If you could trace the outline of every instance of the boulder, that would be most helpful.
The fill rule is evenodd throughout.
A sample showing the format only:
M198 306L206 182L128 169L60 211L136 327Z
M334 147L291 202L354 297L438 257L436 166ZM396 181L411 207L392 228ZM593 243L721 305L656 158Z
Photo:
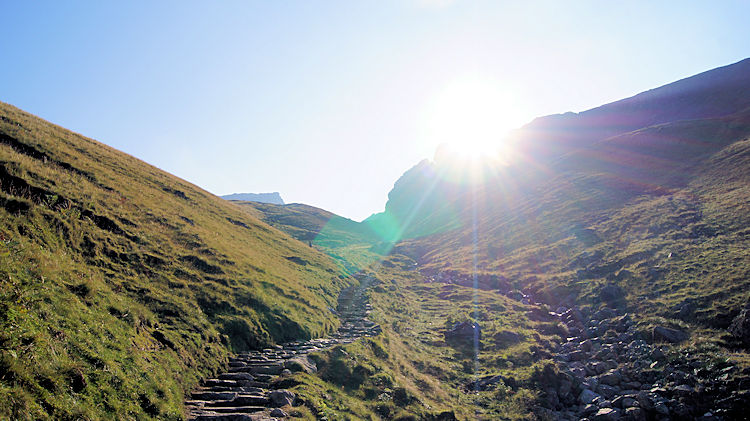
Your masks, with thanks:
M572 381L566 379L561 381L558 387L558 393L561 398L564 398L571 394L570 393L572 389Z
M698 307L695 301L691 299L686 299L681 303L677 305L675 309L677 318L684 321L690 321L693 317L693 315Z
M617 386L622 381L622 376L620 372L616 370L612 370L608 372L603 374L599 378L600 383L611 386Z
M602 287L599 293L599 298L604 302L611 304L619 304L625 301L625 293L623 289L617 285L613 284L609 284L603 287Z
M450 329L444 333L444 335L446 342L455 342L474 343L475 338L476 336L477 341L481 340L481 327L476 323L469 321L464 321L466 322L457 323Z
M629 407L625 409L625 415L627 419L635 421L646 421L646 416L644 410L639 407Z
M750 348L750 302L745 307L732 321L728 330L733 337L742 343L743 346Z
M290 405L292 405L296 397L294 393L288 390L283 389L271 391L268 396L271 402L275 407L280 407Z
M646 410L654 410L654 402L652 396L646 391L641 391L637 394L636 398L638 402L640 407Z
M586 359L588 355L584 352L579 350L574 350L568 354L568 357L570 361L581 361Z
M591 419L595 421L605 421L620 420L620 411L616 409L610 408L600 408L597 413L593 415Z
M593 347L593 343L590 339L586 339L580 343L580 348L584 351L588 352L592 351Z
M684 341L689 338L689 334L686 332L680 330L668 328L663 326L655 326L652 331L652 338L654 342L658 342L679 343Z
M566 320L577 322L581 322L582 321L584 317L582 313L579 309L575 308L572 308L563 313L562 317Z
M604 362L596 360L588 364L592 372L592 375L605 373L608 369L608 365Z
M494 335L493 338L496 344L500 348L505 348L520 342L523 340L523 336L521 334L508 330L503 330Z
M657 402L654 406L654 411L659 414L663 416L669 416L670 411L669 410L668 406L663 402Z
M279 408L274 408L270 413L271 416L274 417L284 418L288 416L288 414Z
M584 389L580 394L578 399L581 404L586 405L591 404L599 395L589 389Z
M317 365L306 355L300 356L289 359L284 362L284 368L289 370L292 372L304 372L310 374L317 372Z
M605 384L600 384L598 388L597 389L599 393L603 396L608 399L613 399L619 392L620 394L620 389L616 387L607 385Z
M558 394L555 390L550 388L550 389L545 390L545 403L547 408L554 409L558 408L560 406L560 402Z
M598 311L594 314L591 320L597 324L601 322L601 320L609 319L617 316L617 312L611 308L605 307Z

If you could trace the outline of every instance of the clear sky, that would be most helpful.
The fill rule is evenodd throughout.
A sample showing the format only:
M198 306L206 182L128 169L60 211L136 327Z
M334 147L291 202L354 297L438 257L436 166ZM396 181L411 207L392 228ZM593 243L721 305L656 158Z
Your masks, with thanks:
M583 110L750 56L750 1L548 1L463 1L459 0L299 1L18 1L0 0L0 99L60 125L120 149L217 194L279 191L285 201L311 204L357 220L383 209L389 190L400 175L423 158L431 158L438 143L498 140L504 131L542 115Z

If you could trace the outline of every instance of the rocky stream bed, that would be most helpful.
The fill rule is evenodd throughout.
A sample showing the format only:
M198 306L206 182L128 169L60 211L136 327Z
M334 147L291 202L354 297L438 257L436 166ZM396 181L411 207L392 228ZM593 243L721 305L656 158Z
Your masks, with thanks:
M750 373L743 372L726 358L709 360L704 356L693 355L686 351L679 352L668 345L688 340L688 333L662 326L654 326L646 339L635 323L623 310L608 307L588 315L576 307L559 309L549 315L563 322L570 334L566 342L560 345L554 357L560 371L543 373L542 382L547 388L544 392L544 408L539 412L550 419L561 420L724 420L749 419L750 397L748 379Z

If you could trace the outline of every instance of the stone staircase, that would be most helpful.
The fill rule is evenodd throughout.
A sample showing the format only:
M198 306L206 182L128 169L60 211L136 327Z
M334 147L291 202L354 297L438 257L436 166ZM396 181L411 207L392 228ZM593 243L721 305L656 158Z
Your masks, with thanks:
M287 416L283 408L294 405L295 397L294 393L285 389L274 389L274 382L278 377L299 371L314 372L318 369L306 355L313 352L324 350L340 344L350 343L362 337L378 335L381 331L380 326L367 319L371 307L364 292L369 283L366 279L360 286L346 288L339 296L337 310L342 323L338 331L327 338L323 338L292 342L266 349L241 353L230 358L227 372L221 374L216 378L205 380L191 395L191 400L185 401L189 420L210 421L261 421L281 419Z

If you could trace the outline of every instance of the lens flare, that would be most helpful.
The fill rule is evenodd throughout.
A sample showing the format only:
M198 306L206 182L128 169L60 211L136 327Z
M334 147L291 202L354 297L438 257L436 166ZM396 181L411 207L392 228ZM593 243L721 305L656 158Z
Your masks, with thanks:
M469 161L487 158L508 162L512 153L512 148L508 134L512 129L521 125L523 117L511 91L494 79L475 76L470 76L458 79L447 85L433 98L426 111L422 130L424 138L433 145L444 145L444 151L448 151L451 159Z

